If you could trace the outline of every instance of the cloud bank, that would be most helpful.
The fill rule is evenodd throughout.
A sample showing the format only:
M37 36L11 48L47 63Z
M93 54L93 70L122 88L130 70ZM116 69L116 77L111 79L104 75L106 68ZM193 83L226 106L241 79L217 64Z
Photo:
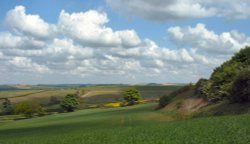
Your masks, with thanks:
M240 19L245 19L250 17L250 9L249 11L250 1L248 0L243 0L239 1L235 0L106 0L107 4L111 6L115 10L129 16L137 16L142 17L149 20L158 21L164 21L177 20L191 18L220 17L225 18L229 20Z
M195 81L201 77L208 77L213 69L242 48L250 44L250 38L244 34L237 31L224 32L219 34L207 29L205 25L200 23L193 27L189 26L185 27L181 27L177 26L166 29L166 34L169 38L169 42L174 44L177 48L160 47L153 41L149 39L141 39L135 30L131 29L119 30L114 30L106 25L109 21L107 13L91 10L85 12L71 13L62 10L58 18L58 22L53 24L46 22L38 15L27 14L24 6L18 6L6 13L5 24L8 31L0 32L0 72L2 77L0 83L12 82L15 83L120 83L155 82L186 82Z

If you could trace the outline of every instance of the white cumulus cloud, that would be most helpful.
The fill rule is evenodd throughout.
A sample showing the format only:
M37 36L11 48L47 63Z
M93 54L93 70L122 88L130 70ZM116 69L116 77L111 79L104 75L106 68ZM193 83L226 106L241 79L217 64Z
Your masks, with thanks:
M213 31L208 30L205 25L200 23L201 24L198 24L194 27L182 27L182 28L178 26L174 27L171 27L167 30L171 41L173 42L177 45L181 47L188 47L197 49L197 50L202 52L206 52L210 54L216 54L220 53L224 55L227 54L231 54L236 52L247 45L250 45L250 38L248 37L244 34L234 30L229 32L224 32L220 34L217 34Z
M58 23L59 28L63 34L79 41L82 45L96 47L109 47L113 46L132 47L136 46L140 43L140 39L139 38L134 30L113 31L112 28L106 27L105 24L109 21L106 14L104 13L93 10L90 10L86 12L74 13L70 14L64 11L61 12L59 19L59 25Z
M33 62L32 61L32 60L25 57L14 57L13 59L9 61L12 64L18 68L21 68L22 71L27 72L31 71L35 72L44 73L50 72L49 68L47 66L38 64Z
M26 10L24 6L17 6L12 10L11 10L7 13L5 21L5 25L12 31L18 34L23 35L29 36L40 39L47 39L47 38L52 36L54 31L55 31L55 26L51 25L47 23L42 19L41 19L39 15L36 15L26 14Z
M176 48L162 47L148 38L144 39L140 38L134 29L115 30L107 26L109 20L106 13L94 10L90 10L85 12L71 13L64 11L61 12L57 23L53 24L45 21L38 15L30 14L26 14L24 6L18 6L7 13L5 21L8 31L0 32L0 74L5 79L0 79L0 83L11 82L21 79L24 83L51 83L64 82L87 83L89 82L94 83L153 82L187 82L194 81L201 77L208 77L212 70L239 50L245 46L250 44L250 38L246 35L235 30L228 32L217 33L211 30L207 29L205 25L201 23L193 27L191 26L182 27L176 26L168 28L167 33L169 40ZM175 3L173 0L169 2ZM16 19L20 16L20 20Z

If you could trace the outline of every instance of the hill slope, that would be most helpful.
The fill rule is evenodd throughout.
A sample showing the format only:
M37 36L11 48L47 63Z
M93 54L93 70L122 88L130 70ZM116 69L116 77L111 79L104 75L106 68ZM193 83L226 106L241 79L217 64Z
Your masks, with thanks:
M215 117L195 119L171 121L174 117L173 114L162 111L157 111L153 110L156 104L146 104L129 107L105 109L83 110L72 113L68 113L18 121L1 124L0 129L0 143L17 144L23 143L28 144L73 144L83 144L119 144L151 144L160 143L179 144L186 143L201 144L199 143L216 144L240 143L244 144L250 141L249 133L250 129L249 121L250 115Z
M161 107L165 107L164 109L168 111L177 111L181 114L185 115L206 116L216 115L235 114L250 112L250 47L246 47L246 48L237 53L228 61L227 61L213 71L209 80L201 79L197 82L195 86L190 85L185 87L186 89L176 91L169 95L162 97L159 104Z

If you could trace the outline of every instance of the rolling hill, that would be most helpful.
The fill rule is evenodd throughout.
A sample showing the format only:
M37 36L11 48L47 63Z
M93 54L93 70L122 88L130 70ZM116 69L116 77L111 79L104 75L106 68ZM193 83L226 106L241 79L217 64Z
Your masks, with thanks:
M73 144L71 143L78 144L127 144L142 144L140 143L149 144L164 143L175 144L180 144L187 143L198 144L202 143L207 144L226 144L230 143L245 144L249 142L250 140L249 134L250 128L249 122L250 114L235 116L212 117L195 119L181 119L174 113L162 111L155 111L154 109L157 105L155 102L150 104L145 104L128 107L113 108L105 109L99 109L81 110L77 112L53 115L37 118L4 123L0 124L0 143L13 144L18 144L22 143L29 144Z

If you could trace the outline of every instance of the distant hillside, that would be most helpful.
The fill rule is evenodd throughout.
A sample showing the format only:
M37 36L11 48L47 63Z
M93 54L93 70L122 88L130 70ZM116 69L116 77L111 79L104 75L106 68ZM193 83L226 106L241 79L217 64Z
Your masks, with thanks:
M9 85L0 85L0 91L17 90L39 90L43 89L41 90L48 89L56 89L73 88L79 88L81 87L94 86L90 84L46 84L30 85L15 84L11 84Z
M39 84L32 87L41 88L77 88L81 87L92 86L89 84Z
M13 87L15 86L5 85L0 85L0 91L9 90L17 90L19 88Z

